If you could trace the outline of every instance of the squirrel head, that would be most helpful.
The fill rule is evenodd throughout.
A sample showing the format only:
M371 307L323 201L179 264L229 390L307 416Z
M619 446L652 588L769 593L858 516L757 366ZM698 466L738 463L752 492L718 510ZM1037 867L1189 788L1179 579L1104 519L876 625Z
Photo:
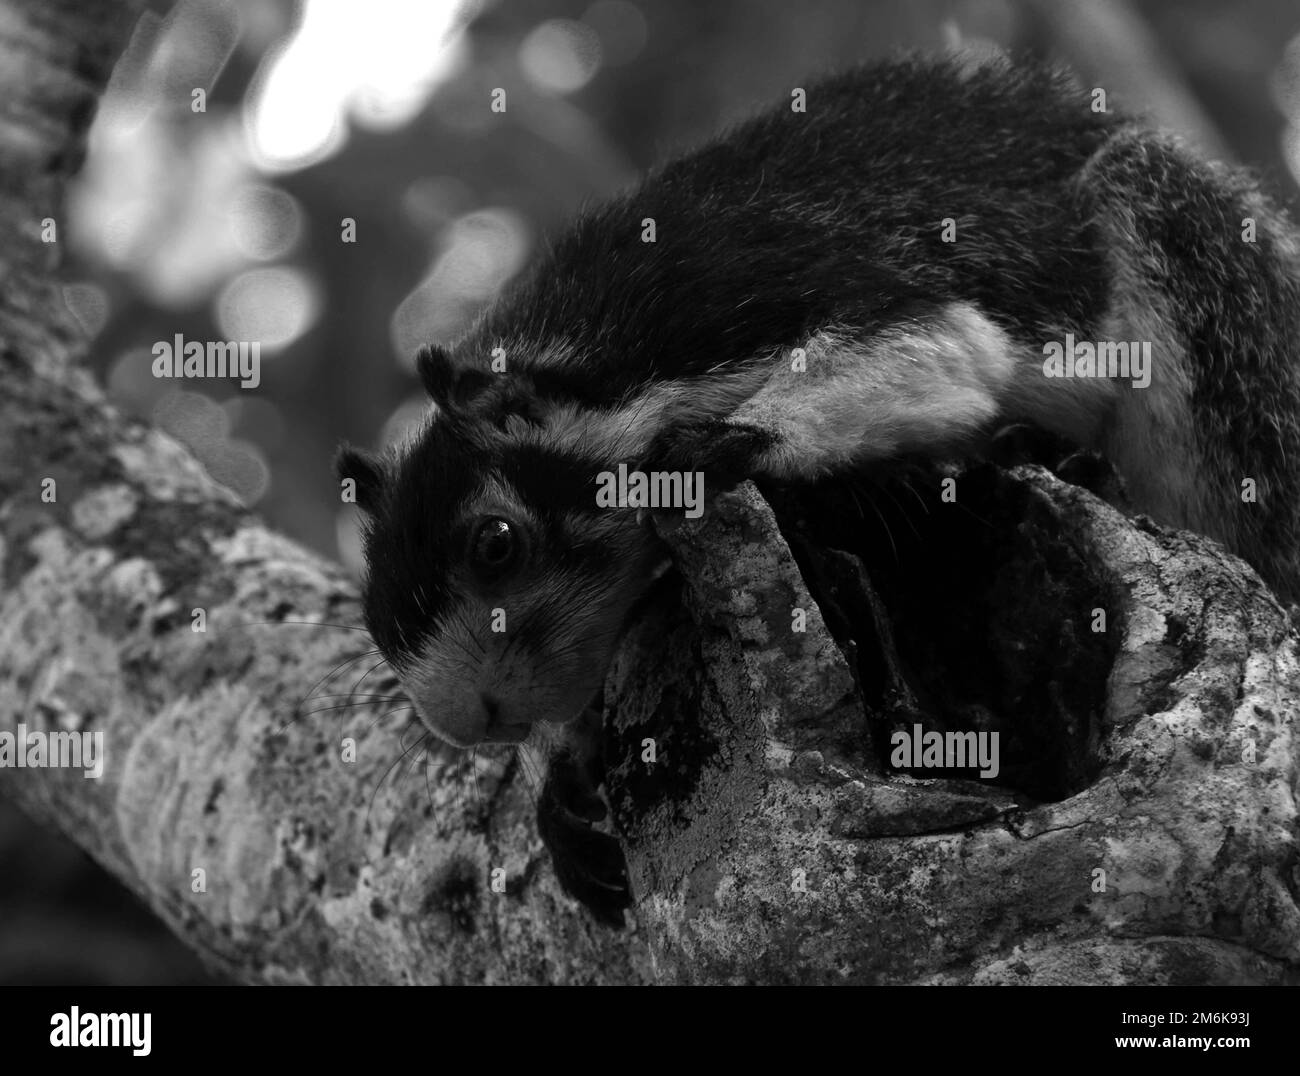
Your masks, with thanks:
M598 694L628 613L664 556L649 528L638 525L635 510L598 506L597 477L610 464L579 437L563 436L571 410L544 395L526 374L489 374L468 364L458 370L446 349L425 348L417 359L420 377L435 404L416 433L381 457L344 445L336 460L337 475L354 482L356 503L366 513L364 623L430 731L456 746L523 741L536 721L563 723L575 718Z

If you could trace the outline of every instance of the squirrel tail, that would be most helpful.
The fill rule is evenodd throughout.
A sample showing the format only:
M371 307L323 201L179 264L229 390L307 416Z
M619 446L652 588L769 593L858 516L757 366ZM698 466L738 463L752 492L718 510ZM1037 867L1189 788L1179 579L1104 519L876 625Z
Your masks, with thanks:
M1126 384L1118 394L1098 446L1124 474L1134 506L1163 521L1214 536L1257 568L1283 599L1300 600L1300 234L1245 171L1201 160L1173 137L1130 128L1112 137L1080 176L1080 193L1088 200L1113 272L1110 307L1098 339L1146 347L1151 363L1146 385Z

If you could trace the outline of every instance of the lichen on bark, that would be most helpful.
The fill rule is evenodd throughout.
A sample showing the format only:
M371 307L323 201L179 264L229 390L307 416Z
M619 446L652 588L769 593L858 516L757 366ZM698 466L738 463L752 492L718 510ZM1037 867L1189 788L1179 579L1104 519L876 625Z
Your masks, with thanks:
M854 642L832 651L821 615L809 616L806 633L791 631L791 610L816 608L771 507L748 486L704 522L666 531L683 571L685 618L669 609L636 639L637 659L620 661L615 677L613 799L630 844L630 861L660 975L671 982L1290 982L1300 953L1295 831L1297 659L1289 618L1251 569L1205 539L1133 520L1038 468L983 468L958 478L959 500L980 524L987 550L1008 549L1013 579L967 571L984 554L965 549L965 579L948 576L941 553L962 528L940 520L912 538L919 551L889 566L898 576L918 570L930 578L892 580L889 599L859 594L861 608L925 592L933 604L911 614L931 637L872 622L858 633L888 651L871 660L890 672L881 684L850 676L852 663L868 666ZM966 719L1033 746L1042 741L1038 721L1071 741L1049 766L1022 765L996 783L928 779L890 772L881 736L901 714L940 729ZM951 684L932 683L961 657L934 648L947 623L970 623L970 605L985 611L992 640L1034 668L1030 637L1051 625L1059 692L1008 691L1000 668L960 681L980 702L964 715ZM1093 602L1107 613L1105 632L1089 632ZM653 767L640 761L646 738L660 747ZM849 599L841 579L830 602L842 611Z

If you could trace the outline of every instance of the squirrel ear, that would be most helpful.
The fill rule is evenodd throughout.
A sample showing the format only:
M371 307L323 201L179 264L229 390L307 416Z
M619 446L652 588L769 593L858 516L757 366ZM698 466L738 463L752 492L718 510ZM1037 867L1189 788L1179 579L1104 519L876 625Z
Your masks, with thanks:
M453 406L462 407L470 407L477 397L481 394L493 383L495 375L485 373L479 370L471 369L463 369L459 374L453 389Z
M439 345L428 345L419 350L416 360L416 368L423 386L434 402L444 411L447 407L450 393L455 381L455 370L449 350Z
M493 376L471 368L458 369L454 363L450 351L437 344L424 346L417 355L416 363L418 374L425 389L440 411L448 412L467 406L493 382Z
M374 516L379 504L386 482L386 475L382 463L378 457L346 444L340 447L335 459L335 472L340 481L351 481L354 486L355 503L365 512Z

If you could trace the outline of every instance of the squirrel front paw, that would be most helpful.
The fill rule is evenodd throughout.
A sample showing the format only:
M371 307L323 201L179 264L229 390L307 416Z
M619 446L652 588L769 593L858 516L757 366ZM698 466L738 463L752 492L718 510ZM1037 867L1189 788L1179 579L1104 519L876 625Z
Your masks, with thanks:
M624 910L632 905L632 899L624 855L618 839L595 828L608 814L594 786L586 779L571 759L556 759L550 765L538 802L539 833L551 856L556 877L564 891L588 908L599 921L613 927L624 927Z
M717 419L671 427L661 432L652 443L641 466L645 470L702 471L710 487L719 491L733 488L755 472L763 457L777 445L777 438L772 432L752 425L735 423Z

